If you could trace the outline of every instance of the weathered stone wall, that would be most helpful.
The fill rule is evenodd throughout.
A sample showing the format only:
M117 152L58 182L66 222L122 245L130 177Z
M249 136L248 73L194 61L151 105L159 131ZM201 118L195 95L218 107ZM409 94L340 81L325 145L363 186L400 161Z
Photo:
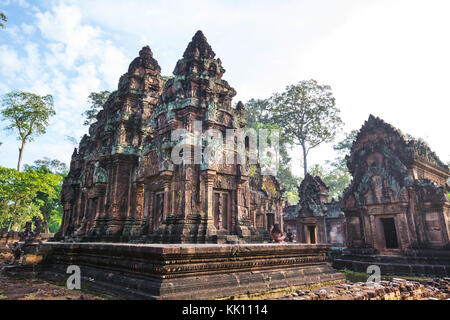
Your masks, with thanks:
M307 173L298 189L299 197L299 203L294 206L286 207L283 214L285 222L285 232L289 229L295 234L296 241L302 243L329 243L335 246L343 246L345 243L345 218L343 212L340 210L339 203L335 201L328 202L329 187L318 176L314 177Z
M259 242L267 240L269 227L275 223L282 223L283 198L277 177L260 175L260 164L255 165L253 177L249 175L250 165L206 163L196 164L186 160L179 164L172 162L172 151L179 141L171 141L172 133L178 129L184 129L188 132L190 147L206 148L197 140L208 128L224 132L228 129L239 129L245 127L244 105L240 102L232 108L232 99L236 93L222 77L225 71L200 30L195 35L175 68L173 77L163 79L160 74L160 68L149 47L144 47L130 65L128 72L121 77L117 91L113 92L89 130L73 153L69 175L64 181L61 199L64 209L62 227L55 239L71 238L77 241L118 241L192 243L217 242ZM233 154L234 150L225 150L224 154ZM200 128L196 128L196 121L200 121Z
M9 249L8 245L14 242L19 241L19 233L14 231L8 232L4 231L0 231L0 252L7 252L10 250Z
M382 120L371 115L361 129L352 147L351 153L347 158L347 165L353 177L352 185L345 191L342 206L347 222L347 243L350 248L369 250L379 253L402 254L406 249L417 248L448 248L450 241L450 233L448 215L450 203L446 193L446 182L450 174L448 169L426 145L413 140L407 141L400 132Z
M301 289L314 286L338 284L344 282L344 275L335 271L327 261L326 254L330 248L326 245L282 244L240 244L236 245L218 244L136 244L111 243L50 243L46 242L33 254L40 263L26 263L20 267L12 266L6 270L7 274L21 276L28 274L47 278L52 281L63 280L67 278L66 270L69 265L76 265L80 267L83 287L127 298L148 299L228 299L232 297L239 299L249 299L283 295Z

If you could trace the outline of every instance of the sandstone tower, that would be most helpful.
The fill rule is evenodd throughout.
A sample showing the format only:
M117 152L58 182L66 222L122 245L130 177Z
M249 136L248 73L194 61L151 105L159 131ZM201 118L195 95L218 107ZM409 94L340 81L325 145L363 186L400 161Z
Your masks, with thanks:
M174 164L171 158L172 151L177 142L171 140L174 130L185 129L194 147L205 148L198 136L207 129L216 129L223 133L228 129L244 128L246 124L244 105L240 102L233 108L232 99L237 93L222 77L225 71L202 32L198 31L177 63L172 77L163 79L160 68L149 47L144 47L130 65L128 72L121 77L117 91L113 92L97 116L97 120L89 129L89 135L85 135L73 154L69 174L64 182L61 200L64 207L62 226L55 239L74 239L78 241L121 241L186 243L225 242L260 242L268 239L268 229L275 223L282 223L281 213L283 205L282 192L277 178L273 176L261 176L260 166L256 165L250 170L250 165L234 164L188 163ZM195 131L195 124L201 122L201 133ZM226 150L222 152L233 154L234 150Z

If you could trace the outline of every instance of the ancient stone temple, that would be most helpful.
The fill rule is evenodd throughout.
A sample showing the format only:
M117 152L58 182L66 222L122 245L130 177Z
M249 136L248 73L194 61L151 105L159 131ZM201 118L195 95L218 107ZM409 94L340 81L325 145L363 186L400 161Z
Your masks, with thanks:
M298 188L299 198L299 202L297 205L286 207L283 212L285 227L285 232L289 229L295 236L296 241L302 243L328 243L336 246L340 246L344 245L345 239L345 220L343 212L340 209L339 203L334 200L328 203L329 191L329 187L324 183L320 177L307 174Z
M230 143L224 148L208 148L220 143L222 136L211 138L208 133L237 132L246 125L243 103L231 106L235 92L222 77L225 71L201 32L197 32L176 65L173 76L164 79L149 47L144 47L120 80L118 90L113 92L73 155L69 174L64 181L61 199L64 206L62 226L54 241L36 244L33 256L21 260L30 263L9 266L7 274L23 276L27 273L54 281L67 279L67 266L76 265L81 269L81 287L127 298L154 299L201 299L260 298L288 294L298 289L341 283L346 277L332 268L326 256L331 246L324 244L284 244L266 243L270 227L276 223L282 224L283 197L275 175L264 175L266 167L257 162L214 161L221 153L227 159L253 159L254 139L245 135L225 137L241 147L237 149Z
M450 202L447 196L448 189L447 180L450 175L448 168L425 143L413 140L408 140L396 129L382 120L371 115L362 127L352 146L351 153L347 158L347 165L353 177L352 183L345 191L342 206L347 222L347 241L349 256L343 258L337 265L357 266L362 260L370 262L368 255L393 255L404 256L394 261L384 261L387 271L401 271L405 273L415 273L450 274ZM383 261L378 258L378 262L383 266Z
M55 239L73 238L81 240L189 243L261 242L268 239L268 231L271 225L282 222L281 214L283 205L279 182L275 176L260 175L261 167L257 164L249 174L250 164L221 164L204 162L184 161L179 164L172 162L172 152L178 141L172 141L173 131L184 128L188 133L185 141L192 146L192 150L206 148L201 133L213 128L224 133L228 129L237 129L245 127L244 105L240 102L233 108L232 99L237 92L222 78L225 70L200 30L195 35L175 67L172 77L162 78L160 68L149 47L144 47L130 65L127 73L120 78L118 90L113 92L97 116L97 120L89 129L89 135L85 135L73 153L69 174L64 182L61 200L64 206L63 226ZM224 149L224 154L237 151Z

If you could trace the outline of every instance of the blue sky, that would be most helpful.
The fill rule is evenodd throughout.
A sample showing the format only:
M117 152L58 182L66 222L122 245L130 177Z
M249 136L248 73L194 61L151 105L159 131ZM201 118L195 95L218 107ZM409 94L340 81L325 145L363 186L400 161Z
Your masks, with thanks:
M91 91L115 90L119 79L142 46L149 44L165 75L169 75L195 32L201 28L226 70L224 77L238 92L235 101L253 98L265 98L291 84L301 80L313 78L332 87L345 124L344 131L360 128L371 112L404 131L426 140L444 162L450 161L450 149L447 136L450 113L448 94L450 86L450 44L448 40L450 1L361 0L256 1L150 1L138 0L54 1L0 0L0 10L8 16L5 30L0 30L0 94L16 89L54 95L57 114L53 119L46 135L39 137L25 149L24 163L30 163L45 156L69 162L74 146L65 139L66 135L81 137L86 131L81 114L87 107L86 99ZM0 166L16 167L19 145L14 135L1 130ZM331 145L324 145L315 152L311 152L310 163L321 163L334 157ZM300 151L296 148L292 153L295 159L293 169L296 174L303 172L299 163Z

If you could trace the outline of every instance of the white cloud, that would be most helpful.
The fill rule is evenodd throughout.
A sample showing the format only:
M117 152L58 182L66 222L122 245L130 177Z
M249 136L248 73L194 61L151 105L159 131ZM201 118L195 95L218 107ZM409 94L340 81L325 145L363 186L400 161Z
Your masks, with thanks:
M46 10L33 8L35 24L29 22L10 26L10 35L16 45L0 45L0 75L4 80L0 86L2 93L16 88L41 94L53 94L57 113L52 119L46 135L40 138L34 143L30 144L25 156L25 160L31 162L35 159L50 155L65 161L69 160L74 146L65 140L65 135L79 137L86 132L87 128L82 126L83 121L81 113L87 106L87 97L90 92L107 89L114 90L121 74L126 71L128 62L121 48L116 46L109 40L109 36L98 27L83 22L83 15L77 6L69 5L62 2ZM0 138L5 143L2 147L14 145L14 135ZM15 156L11 155L9 160L4 159L10 167L14 162ZM39 30L39 37L29 37L36 34L35 30ZM21 5L26 6L25 1ZM55 149L55 145L60 146ZM18 37L21 31L22 35Z
M79 137L85 130L80 113L86 106L87 95L92 91L115 88L119 79L142 46L149 44L162 68L163 74L170 74L196 30L202 29L227 71L223 77L239 92L236 99L263 98L276 91L283 90L286 85L310 78L331 85L348 130L360 127L372 112L404 131L425 138L444 161L448 160L450 151L445 132L450 116L447 95L450 70L450 44L447 40L450 21L446 16L450 9L449 1L407 1L403 0L379 1L358 0L326 1L250 1L240 2L218 1L156 1L130 0L126 1L54 1L49 8L33 11L36 21L27 21L19 26L8 23L9 35L16 35L21 47L15 43L0 45L0 88L3 92L15 84L54 95L58 113L53 121L50 136L63 140L64 133ZM310 163L320 163L335 156L330 146L324 146L311 154ZM302 172L297 162L293 168L296 173ZM36 157L42 154L36 148ZM298 150L293 152L299 158Z
M23 33L27 35L28 35L32 34L35 30L35 27L32 25L27 24L23 23L22 25L21 23L21 28Z
M22 62L18 56L16 50L6 45L1 45L0 48L0 61L2 62L0 65L0 69L3 75L4 74L14 74L21 71L23 66Z

